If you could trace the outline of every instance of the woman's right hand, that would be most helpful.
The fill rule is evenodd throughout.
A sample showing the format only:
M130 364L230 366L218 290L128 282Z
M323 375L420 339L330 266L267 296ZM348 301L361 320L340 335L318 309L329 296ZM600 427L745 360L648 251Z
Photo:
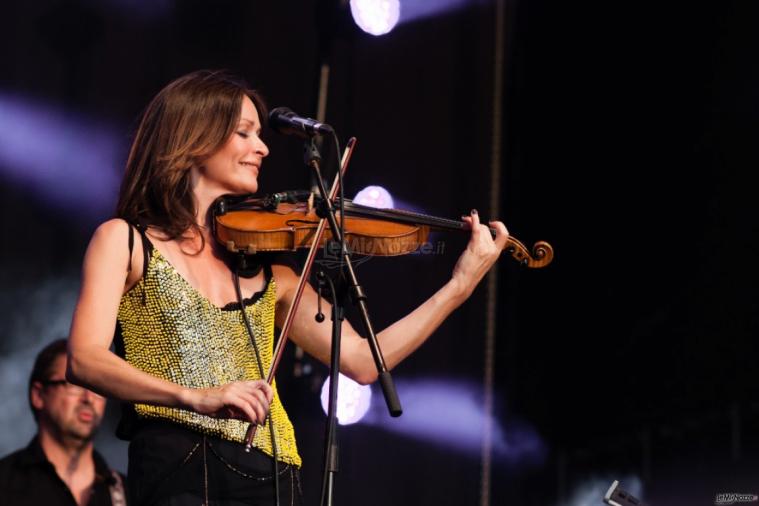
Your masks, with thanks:
M199 389L186 389L184 404L190 409L201 414L216 418L227 418L244 420L256 424L264 424L273 396L273 390L267 382L262 380L232 382L218 387Z

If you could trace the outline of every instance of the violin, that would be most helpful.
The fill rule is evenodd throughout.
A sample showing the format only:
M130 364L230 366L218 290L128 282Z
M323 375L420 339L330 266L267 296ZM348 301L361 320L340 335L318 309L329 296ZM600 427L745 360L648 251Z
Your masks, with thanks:
M285 192L257 199L251 195L220 197L213 205L213 230L215 238L230 251L241 255L272 251L293 251L299 248L310 248L307 257L273 353L272 363L266 376L267 383L272 384L301 298L318 248L330 241L333 234L326 229L325 210L334 203L339 189L339 176L344 174L357 140L351 137L346 146L338 173L328 194L328 201L322 202L305 191ZM431 229L467 230L470 226L466 222L438 218L422 214L392 209L378 209L360 205L344 199L343 204L344 220L338 212L337 219L347 246L354 252L365 255L386 256L402 255L415 251L426 242ZM506 251L523 265L534 268L544 267L553 260L553 248L545 241L536 242L531 253L520 241L509 235ZM373 354L382 383L391 382L381 354ZM257 425L250 424L245 435L245 451L250 452ZM366 339L375 340L376 350L376 336L371 328ZM239 277L235 275L238 293L240 300ZM357 301L365 310L364 299ZM491 234L495 237L495 230L491 228Z
M214 206L214 226L216 239L232 253L254 254L259 252L292 251L311 246L321 218L324 214L319 209L325 204L318 198L305 191L289 191L258 198L250 195L220 198ZM412 253L427 243L431 229L461 231L468 230L468 223L397 209L379 209L357 204L346 198L344 202L345 219L343 225L346 242L351 252L369 256L396 256ZM535 242L531 250L513 236L509 235L505 250L519 263L530 268L540 268L550 264L553 258L553 249L549 243L542 241ZM323 246L331 240L332 234L326 229L321 238L319 246ZM337 212L338 224L342 219ZM495 230L491 228L491 234L495 235Z

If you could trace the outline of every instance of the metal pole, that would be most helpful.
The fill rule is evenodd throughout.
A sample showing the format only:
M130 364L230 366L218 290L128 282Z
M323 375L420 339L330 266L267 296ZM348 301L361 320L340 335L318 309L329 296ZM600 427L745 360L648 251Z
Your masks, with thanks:
M493 400L494 383L497 293L498 293L498 265L495 264L488 275L487 284L486 323L484 353L484 421L481 454L481 477L480 506L490 506L492 462ZM505 18L505 0L496 0L495 5L495 19L492 123L490 189L489 204L491 218L500 216L501 178L502 107L503 69L505 38L504 34Z

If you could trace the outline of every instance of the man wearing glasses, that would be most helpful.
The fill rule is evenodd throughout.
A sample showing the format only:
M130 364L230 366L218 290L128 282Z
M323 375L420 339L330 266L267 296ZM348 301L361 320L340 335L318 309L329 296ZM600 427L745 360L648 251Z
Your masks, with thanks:
M110 470L104 460L93 448L93 441L105 409L105 398L65 380L66 364L66 339L60 339L47 346L38 354L29 381L29 403L38 426L38 433L26 448L15 452L0 460L0 502L5 505L29 505L124 506L125 502L123 479L119 474Z

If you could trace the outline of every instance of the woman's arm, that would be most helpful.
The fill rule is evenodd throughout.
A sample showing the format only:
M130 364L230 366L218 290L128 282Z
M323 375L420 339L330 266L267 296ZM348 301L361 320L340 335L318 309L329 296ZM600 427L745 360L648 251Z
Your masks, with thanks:
M467 299L499 256L506 244L508 232L501 222L491 222L497 233L494 241L487 226L480 225L478 215L473 212L472 216L464 218L472 225L471 237L466 249L457 262L450 280L431 297L413 311L381 332L377 335L387 367L391 369L420 346L458 306ZM316 297L313 289L308 285L294 320L290 338L307 352L325 364L329 364L331 349L331 321L327 319L321 323L316 322L313 317L316 312ZM341 349L341 372L361 383L370 383L377 379L377 371L367 343L346 321L343 326ZM290 301L296 280L294 273L287 268L276 268L275 273L278 283L286 286L280 300L284 310L277 313L280 327ZM329 314L329 306L325 305L324 313Z
M251 381L235 382L215 388L201 389L190 389L148 374L134 367L110 351L121 297L123 293L137 283L142 274L142 256L138 239L131 258L132 270L128 272L130 261L128 249L128 225L123 220L113 219L99 226L89 244L84 261L81 290L74 314L69 341L67 379L107 396L129 402L168 406L192 410L202 414L227 418L239 418L254 422L264 421L272 395L271 389L264 381Z

